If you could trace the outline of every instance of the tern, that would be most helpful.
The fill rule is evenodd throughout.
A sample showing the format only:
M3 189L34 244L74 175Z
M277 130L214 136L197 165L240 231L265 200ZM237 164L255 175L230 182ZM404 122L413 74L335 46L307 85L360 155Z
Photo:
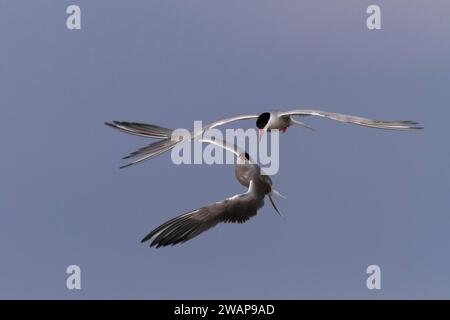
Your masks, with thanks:
M296 116L300 117L309 116L315 116L327 118L332 120L354 124L367 127L389 130L411 130L422 129L422 127L417 126L417 122L406 120L394 121L376 120L355 116L325 111L318 110L298 109L300 110L284 111L277 111L265 112L257 116L256 125L259 130L260 136L261 138L264 132L277 129L285 133L290 125L297 125L313 130L313 128L294 118Z
M367 127L389 130L413 130L422 129L417 122L400 120L396 121L374 120L357 116L318 110L306 109L299 109L290 111L273 111L250 115L241 115L215 121L205 125L202 129L195 132L191 132L189 136L179 140L172 139L172 134L174 130L151 124L138 123L134 122L114 121L111 123L105 122L106 125L127 133L139 136L161 139L157 141L137 150L122 159L138 158L120 168L125 168L157 156L173 148L178 144L183 142L187 139L198 139L202 137L203 133L210 129L237 121L252 119L256 119L256 126L259 130L259 138L261 139L265 132L269 132L272 130L279 130L284 133L292 125L298 125L310 129L314 129L294 117L318 116L342 122L354 124Z
M284 197L272 187L272 181L269 176L262 174L261 168L251 160L249 154L240 150L236 145L230 146L228 143L217 140L202 139L201 141L216 144L234 153L239 157L235 168L235 175L240 184L248 188L247 192L235 195L224 200L207 205L195 210L180 215L168 221L155 229L143 238L141 242L145 242L151 240L150 247L154 246L159 247L183 243L191 239L213 227L219 223L244 223L257 214L258 210L264 206L264 200L265 196L269 197L270 201L277 213L281 215L273 200L272 195L275 194Z

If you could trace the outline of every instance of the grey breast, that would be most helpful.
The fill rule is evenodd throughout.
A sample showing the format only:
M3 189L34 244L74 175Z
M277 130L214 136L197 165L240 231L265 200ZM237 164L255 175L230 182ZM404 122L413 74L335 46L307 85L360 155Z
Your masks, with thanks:
M235 176L241 185L248 187L251 180L256 179L254 178L260 176L260 170L259 166L255 164L245 163L243 164L237 164L235 168Z

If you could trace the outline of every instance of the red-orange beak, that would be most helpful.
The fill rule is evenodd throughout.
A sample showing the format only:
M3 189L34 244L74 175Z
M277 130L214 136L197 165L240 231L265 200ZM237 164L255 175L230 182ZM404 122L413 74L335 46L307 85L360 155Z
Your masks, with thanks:
M260 142L262 138L264 134L265 129L264 131L264 129L259 129L259 140Z

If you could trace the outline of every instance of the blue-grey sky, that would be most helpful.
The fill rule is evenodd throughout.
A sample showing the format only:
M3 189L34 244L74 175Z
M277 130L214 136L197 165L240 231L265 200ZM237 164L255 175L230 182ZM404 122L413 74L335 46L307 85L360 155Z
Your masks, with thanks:
M447 0L429 2L408 0L284 1L205 1L157 0L147 1L0 1L0 98L1 114L0 139L2 148L0 191L0 298L183 298L291 298L450 298L450 199L449 140L450 94L450 4ZM269 206L264 207L257 217L242 225L221 225L180 246L155 250L139 240L159 224L181 213L245 190L235 179L233 166L173 165L169 153L126 170L120 170L121 157L150 141L116 132L103 125L103 121L124 120L154 123L170 127L192 127L192 120L213 120L238 114L298 107L316 108L376 118L419 120L426 128L420 132L392 132L347 125L321 119L306 119L317 131L294 128L281 137L281 165L273 184L289 198L277 201L286 218L279 218ZM369 31L366 27L366 7L374 3L382 8L382 31ZM82 30L70 31L66 28L66 8L70 4L78 4L82 11ZM73 264L81 266L82 290L66 290L66 266ZM372 264L381 266L382 290L366 289L366 267ZM241 122L244 127L252 127L254 122Z

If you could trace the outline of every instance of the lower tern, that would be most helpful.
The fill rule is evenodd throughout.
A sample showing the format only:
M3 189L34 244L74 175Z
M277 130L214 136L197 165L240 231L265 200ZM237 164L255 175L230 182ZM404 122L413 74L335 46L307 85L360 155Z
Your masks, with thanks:
M232 146L213 140L202 140L202 142L214 143L238 155L238 161L235 168L235 175L238 181L244 186L248 187L247 192L230 197L222 201L216 202L173 218L152 231L148 235L143 238L141 242L151 241L150 246L154 246L158 247L178 244L183 243L193 238L220 223L243 223L257 214L258 210L264 206L264 200L265 196L269 197L270 201L277 213L280 213L272 198L273 193L281 196L272 186L272 181L269 176L262 174L261 169L258 165L252 162L248 154L239 150L236 146Z

